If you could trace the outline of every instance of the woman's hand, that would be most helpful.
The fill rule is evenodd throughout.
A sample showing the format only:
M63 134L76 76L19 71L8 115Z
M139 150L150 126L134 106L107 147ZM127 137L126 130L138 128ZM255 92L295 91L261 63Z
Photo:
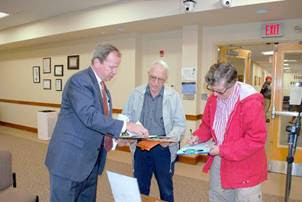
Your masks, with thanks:
M220 153L219 146L215 145L216 146L212 146L214 147L210 150L209 155L213 155L213 156L221 154Z
M199 143L199 137L197 136L192 135L188 140L187 143L191 145L194 145Z

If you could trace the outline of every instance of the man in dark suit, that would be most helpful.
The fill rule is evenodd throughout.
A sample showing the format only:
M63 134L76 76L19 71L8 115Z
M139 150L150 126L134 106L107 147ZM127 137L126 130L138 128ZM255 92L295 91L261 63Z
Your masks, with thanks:
M104 44L96 47L93 54L90 67L73 75L66 83L62 96L61 110L51 139L49 143L48 150L45 163L48 168L50 177L50 202L92 202L96 201L97 175L102 173L106 160L106 156L112 145L112 138L118 139L121 133L127 130L134 132L144 137L148 137L148 132L143 126L129 122L125 122L118 120L112 118L112 103L110 94L105 85L104 82L111 80L115 75L121 60L121 55L119 50L115 47L109 44Z

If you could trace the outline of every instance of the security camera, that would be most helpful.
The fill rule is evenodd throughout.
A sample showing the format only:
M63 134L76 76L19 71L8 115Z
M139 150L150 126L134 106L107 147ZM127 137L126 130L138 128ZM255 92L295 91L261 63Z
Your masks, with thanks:
M196 1L194 0L183 0L183 2L185 9L186 12L189 12L193 10L196 4Z
M221 3L223 7L231 7L232 5L232 0L221 0Z

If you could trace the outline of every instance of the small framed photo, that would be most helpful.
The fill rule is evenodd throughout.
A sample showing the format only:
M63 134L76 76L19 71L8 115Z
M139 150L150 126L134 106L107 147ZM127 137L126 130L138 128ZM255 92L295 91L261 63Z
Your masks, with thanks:
M55 82L55 90L58 91L62 91L62 79L56 79Z
M63 67L65 66L61 65L54 65L54 76L63 76Z
M67 69L79 69L79 55L70 55L72 56L68 56L67 59Z
M51 90L51 79L43 79L43 89L47 90Z
M51 58L49 57L45 58L43 58L43 73L51 73Z
M32 70L33 72L33 83L40 83L40 66L33 66Z

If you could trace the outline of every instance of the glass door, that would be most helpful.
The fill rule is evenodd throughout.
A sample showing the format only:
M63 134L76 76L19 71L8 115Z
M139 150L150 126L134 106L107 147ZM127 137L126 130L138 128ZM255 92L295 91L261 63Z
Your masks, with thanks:
M251 52L250 50L246 50L239 47L220 46L219 49L219 62L225 62L233 64L236 68L238 73L238 81L244 82L247 83L252 84L251 73Z
M302 91L302 45L298 44L279 44L274 52L273 69L272 103L272 120L269 126L268 146L269 168L270 171L286 173L288 150L289 136L289 132L287 132L286 128L291 126L296 123L297 119L298 111L302 109L301 103ZM298 137L297 146L295 152L292 175L302 176L302 137Z

